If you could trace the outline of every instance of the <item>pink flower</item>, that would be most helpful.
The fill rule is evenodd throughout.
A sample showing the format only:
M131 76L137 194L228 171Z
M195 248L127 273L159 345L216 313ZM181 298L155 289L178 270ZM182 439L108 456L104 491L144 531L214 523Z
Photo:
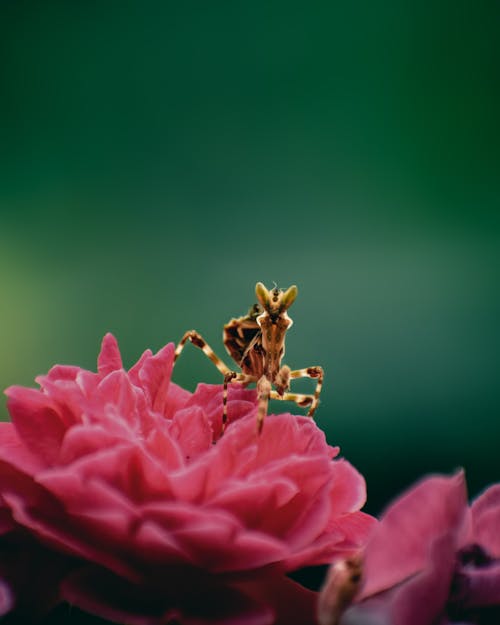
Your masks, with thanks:
M96 374L73 366L55 366L47 375L36 378L41 390L13 387L6 390L12 422L0 424L0 495L16 523L44 545L72 559L72 571L61 584L61 597L106 618L141 624L180 622L192 625L209 622L256 625L276 623L303 624L304 614L312 614L314 595L285 577L287 572L304 566L328 562L333 558L356 551L362 545L374 519L359 511L365 500L365 482L358 472L345 460L332 460L339 451L327 445L323 434L311 419L287 414L268 417L262 436L256 436L256 392L232 384L228 398L229 426L221 437L222 387L200 384L193 395L171 382L174 347L171 343L154 355L148 349L129 371L124 371L116 340L109 334L104 338Z
M500 622L500 485L492 486L468 508L464 476L461 472L451 477L434 476L423 480L404 494L390 506L373 532L358 562L361 572L361 585L354 599L354 605L347 609L340 620L341 625L404 625L491 624ZM320 598L320 625L329 625L335 622L334 609L339 603L338 599L347 588L346 577L342 578L339 573L342 566L338 562L332 568Z

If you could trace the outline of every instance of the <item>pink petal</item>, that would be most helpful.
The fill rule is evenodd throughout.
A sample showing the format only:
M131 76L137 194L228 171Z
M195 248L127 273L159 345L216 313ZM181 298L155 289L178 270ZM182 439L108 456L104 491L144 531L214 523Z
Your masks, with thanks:
M253 494L248 498L245 506L245 496L233 500L235 504L238 500L238 514L252 527L258 518L258 527L270 533L285 538L292 548L297 548L318 535L325 527L330 519L331 507L329 494L331 474L333 466L327 454L304 455L290 454L290 448L281 441L281 447L276 444L276 430L273 425L261 438L272 439L264 442L257 438L254 417L238 421L238 429L228 430L216 447L216 454L205 470L205 496L208 501L221 501L225 498L224 485L230 475L241 480L241 489L245 490L244 479ZM288 497L287 504L277 505L276 494L272 493L274 483L279 484L283 479L294 484L295 495ZM291 419L290 429L298 431L291 417L282 422L288 424ZM258 454L265 454L268 461L257 462ZM261 489L254 489L252 484L262 483ZM271 455L276 456L271 462Z
M31 475L35 473L46 465L38 456L33 454L20 438L16 429L12 423L4 422L0 422L0 460L22 472Z
M166 405L167 393L173 367L174 351L175 348L173 343L169 343L154 355L145 359L138 373L139 379L148 399L149 403L153 410L162 414L164 413Z
M473 535L472 540L480 545L488 551L489 555L496 558L500 558L500 484L496 484L488 489L474 501L471 507L472 519L472 529Z
M181 449L186 459L188 460L208 450L212 447L213 432L211 425L204 412L201 408L194 406L193 407L184 409L177 412L171 422L169 433L177 442Z
M328 489L326 485L321 491L317 492L315 498L297 509L297 517L295 521L287 531L284 537L293 550L297 550L306 547L325 530L329 520L331 512L330 503L328 499Z
M130 382L126 373L122 368L111 372L100 382L97 390L98 396L97 401L101 407L111 403L115 408L117 413L121 415L130 423L135 415L135 411L137 400L136 390Z
M89 477L67 468L62 469L52 469L38 476L38 482L54 495L64 497L66 515L63 520L69 526L68 516L75 517L84 515L88 512L103 517L110 511L116 510L122 518L120 528L127 528L135 524L140 518L140 513L137 507L121 492L111 485L96 477ZM39 509L40 516L44 517L44 511Z
M331 529L342 534L343 538L339 546L345 549L358 549L365 546L371 535L375 530L378 524L377 519L361 511L357 511L335 518L331 525Z
M244 530L234 536L230 544L222 542L214 545L207 543L203 548L203 555L197 559L208 569L216 573L244 571L248 571L281 561L288 551L287 546L281 541L263 533Z
M90 404L88 397L82 390L77 381L62 379L59 380L51 379L47 376L37 376L36 381L41 385L46 401L51 403L59 415L62 422L66 428L81 422L83 413L86 412ZM91 374L93 383L91 395L93 396L97 383L95 374ZM80 370L77 376L79 381L83 374Z
M198 566L212 570L220 570L220 562L224 561L223 569L227 567L227 559L229 554L223 554L225 550L232 551L232 546L239 529L237 520L230 516L217 511L207 512L201 516L197 513L185 518L184 523L173 531L174 535L182 544L189 545L189 550ZM239 557L236 551L235 557Z
M300 492L294 503L294 520L290 519L284 537L293 549L305 546L327 528L332 515L330 496L329 469L331 470L331 463L327 457L318 456L299 458L294 456L290 460L290 464L285 473L288 478L294 480L300 488Z
M100 547L95 545L93 541L88 540L82 533L67 523L67 519L59 510L59 515L55 515L53 510L47 505L44 513L37 509L38 516L34 516L24 499L14 494L9 494L4 497L13 513L15 520L21 525L27 528L37 537L43 539L44 543L63 553L75 555L100 564L129 579L137 579L137 572L127 563Z
M176 543L186 549L192 561L201 567L211 571L233 571L254 568L283 558L288 550L282 541L260 532L252 532L245 529L236 517L222 510L201 507L175 502L158 502L144 505L141 509L144 518L154 522L158 527L168 528Z
M78 387L85 397L92 398L95 391L101 379L99 375L86 370L82 370L77 374L76 382Z
M203 521L208 515L219 521L222 527L230 527L230 531L236 532L239 526L238 520L231 515L223 511L216 510L211 513L210 510L206 510L200 506L177 500L170 500L164 499L145 503L140 506L142 517L146 520L152 520L161 527L166 527L173 531L181 530L192 524L195 526L203 526Z
M118 444L123 442L123 436L117 433L110 432L101 425L79 425L69 429L64 438L60 451L59 462L65 465L74 461L81 457L98 452L104 449L109 449Z
M293 571L303 567L309 566L329 564L334 560L340 557L347 557L353 554L353 548L346 549L340 545L344 535L334 532L320 534L313 542L284 559L283 563L285 571Z
M53 381L58 380L62 380L75 381L78 375L82 370L80 367L71 365L56 365L51 368L46 376L39 376L41 380L47 379ZM39 378L36 378L37 383Z
M66 467L55 468L38 475L37 480L67 504L74 500L75 482L84 483L92 478L97 478L101 481L107 483L133 502L140 502L146 499L163 498L169 493L169 480L162 466L154 459L142 450L127 443L122 444L84 456ZM92 499L83 491L80 496L83 504L92 507Z
M152 351L148 347L142 354L137 362L129 369L128 374L131 381L135 386L141 387L141 382L139 376L139 374L146 360L150 359L153 355Z
M164 566L168 564L194 564L194 561L185 545L175 537L171 531L150 520L143 520L134 534L133 541L133 548L138 554L142 554L144 560L149 563L151 562Z
M396 589L391 608L392 617L394 625L433 625L440 616L444 614L450 589L455 562L456 536L452 531L434 540L431 550L428 565L423 571L408 580Z
M377 523L376 519L365 513L358 511L338 518L331 527L330 531L322 534L311 544L286 560L285 565L287 570L293 570L305 566L327 564L340 558L347 558L359 552L365 545Z
M151 430L147 438L146 443L148 451L160 461L167 471L175 471L184 465L184 458L181 450L177 442L163 429L158 428Z
M334 461L334 468L332 484L331 496L333 515L338 516L358 510L365 504L366 498L366 484L363 477L350 463L343 459Z
M434 540L445 534L458 531L464 520L467 510L466 488L463 471L451 477L430 477L414 486L394 502L382 517L381 522L375 529L365 551L364 558L364 583L361 596L366 597L391 587L426 567L430 548Z
M456 539L453 530L435 539L430 551L427 565L423 570L408 578L403 582L383 592L370 597L363 601L357 602L347 609L340 620L340 625L436 625L445 622L446 607L455 561L454 557L456 544ZM321 625L330 625L326 618Z
M7 406L17 431L27 448L39 457L44 463L53 464L57 459L58 451L66 429L58 413L50 400L38 390L25 388L17 386L12 386L5 391L8 397Z
M265 480L264 478L248 480L227 480L221 487L220 491L213 496L209 501L210 506L227 509L244 521L245 525L252 528L265 527L268 532L275 534L284 529L281 522L276 529L275 522L278 509L287 505L300 491L299 486L293 481L284 476L278 476L271 480ZM271 529L274 524L275 530Z
M235 551L237 551L237 558L235 558L236 553L228 551L230 558L230 565L232 570L249 570L270 564L276 562L281 562L286 556L289 550L288 546L279 537L275 537L268 535L264 532L254 531L250 531L246 528L235 537Z
M163 413L165 418L169 420L172 419L177 411L185 407L187 403L191 398L192 394L171 381L168 388L165 405L165 409Z
M93 425L100 426L106 429L110 435L116 436L131 445L135 445L139 446L138 442L142 442L142 437L145 433L142 430L142 421L139 415L135 409L131 408L130 412L126 415L113 403L107 403L103 406L99 407L95 405L84 415L83 422L86 425ZM130 398L124 400L129 401Z
M11 498L14 497L16 501L22 501L25 507L36 508L43 508L45 503L44 500L46 494L40 486L36 484L32 476L19 470L12 465L6 463L0 462L0 489L2 505L2 509L8 509L15 521L16 521L13 509L11 503ZM4 518L4 526L9 522Z
M107 333L102 340L101 350L98 359L98 371L101 377L104 377L114 371L122 369L122 361L121 356L116 338L111 333Z
M207 494L207 466L212 458L215 464L217 457L214 453L208 453L191 463L180 469L169 474L170 485L172 492L172 496L180 501L197 503L201 504L206 500Z
M244 418L255 415L256 411L256 402L243 399L239 399L233 396L237 394L237 389L229 389L228 395L227 412L227 429L231 426L232 423ZM214 438L217 439L222 435L222 409L220 409L212 412L211 420L214 428Z
M327 445L324 432L309 418L286 413L277 415L268 415L265 422L266 434L259 437L255 465L263 466L277 458L288 458L291 448L295 454L307 457L322 457L325 461L333 458L338 452L338 448L333 448Z
M212 385L199 383L190 401L186 404L186 408L194 405L201 406L213 426L215 440L219 438L221 433L222 423L223 402L222 399L223 389L222 385ZM231 423L255 413L256 409L256 393L255 389L246 389L242 385L233 383L228 386L228 400L227 404L228 426L229 431Z

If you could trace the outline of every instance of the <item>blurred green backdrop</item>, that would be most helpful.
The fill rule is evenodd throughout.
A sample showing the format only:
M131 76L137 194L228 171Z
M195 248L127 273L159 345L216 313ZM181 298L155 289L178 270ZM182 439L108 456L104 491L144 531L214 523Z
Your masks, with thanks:
M102 335L110 329L118 338L128 366L149 346L155 349L196 327L222 356L221 328L231 316L243 314L253 302L255 281L299 286L300 294L290 313L296 323L288 336L287 361L293 368L322 363L327 373L318 420L332 442L366 475L369 491L368 511L376 512L399 490L424 473L466 467L471 495L500 478L499 289L499 2L401 2L252 3L248 2L2 2L0 7L1 121L0 150L0 383L32 385L34 376L59 361L93 368ZM197 350L187 349L177 367L175 380L193 389L196 380L219 382L218 374Z

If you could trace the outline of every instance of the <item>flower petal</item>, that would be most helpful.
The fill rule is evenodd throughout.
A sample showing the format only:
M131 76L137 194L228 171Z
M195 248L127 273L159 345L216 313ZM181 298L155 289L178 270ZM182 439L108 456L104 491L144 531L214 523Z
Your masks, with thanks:
M427 566L419 573L396 588L391 607L392 621L395 625L433 625L445 611L455 564L456 537L454 531L450 531L435 539L432 545Z
M456 538L452 530L435 539L429 553L427 566L413 576L387 590L356 603L347 609L340 620L340 625L434 625L440 623L446 612L446 606L454 565L454 555L456 543ZM321 625L329 625L326 619Z
M211 448L213 437L213 431L210 423L203 410L199 407L194 406L190 409L186 408L178 411L175 415L171 422L169 434L177 441L187 461L191 459L203 452L205 452Z
M332 509L336 517L358 510L365 504L366 498L366 484L362 475L346 460L341 458L335 461L335 469L333 475L333 481L331 493Z
M467 512L466 490L463 471L451 477L430 477L415 485L392 504L383 516L379 525L375 528L366 548L364 556L364 582L360 597L366 597L391 587L425 568L428 562L429 550L434 540L450 532L458 532Z
M103 339L100 353L98 357L98 371L101 377L105 377L112 372L123 368L121 356L116 338L111 333L107 333Z
M59 414L50 400L38 390L25 388L17 386L11 386L5 392L8 397L7 406L19 436L29 450L38 456L41 461L50 465L57 461L58 450L65 433L65 426Z
M138 373L138 377L145 392L152 410L163 414L165 410L167 393L173 366L175 348L173 343L169 343L156 354L145 359Z
M12 423L4 422L0 422L0 460L18 470L27 474L31 474L39 470L46 465L38 455L33 454L20 438L16 429Z
M491 557L500 558L500 484L496 484L488 489L474 501L471 507L473 540L487 550Z
M131 383L126 373L123 369L112 371L98 384L96 402L102 410L102 406L113 405L115 412L119 414L121 419L126 421L131 424L135 420L137 400L137 392L135 388ZM99 413L96 420L100 419L101 415Z
M222 432L223 392L222 385L214 385L199 383L194 393L185 407L198 406L202 407L212 426L214 433L214 439L218 440ZM228 422L228 432L232 423L250 415L256 414L256 391L253 389L246 389L241 384L233 383L228 386L227 410Z

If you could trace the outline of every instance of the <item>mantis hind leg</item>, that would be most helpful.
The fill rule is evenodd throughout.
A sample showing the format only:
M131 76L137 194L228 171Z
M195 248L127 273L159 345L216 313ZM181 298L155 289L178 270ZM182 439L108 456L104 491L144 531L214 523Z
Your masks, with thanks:
M200 349L215 366L219 371L224 376L232 372L230 368L219 358L208 344L199 333L194 330L190 330L185 333L179 342L175 350L174 357L174 363L175 363L189 340L195 347Z
M186 344L190 342L196 347L200 349L215 366L224 377L223 392L222 432L223 434L226 427L228 419L227 414L227 406L228 384L231 382L240 382L245 384L256 381L254 377L233 371L219 358L208 344L198 332L194 330L190 330L185 333L179 342L174 353L174 364L182 352Z

